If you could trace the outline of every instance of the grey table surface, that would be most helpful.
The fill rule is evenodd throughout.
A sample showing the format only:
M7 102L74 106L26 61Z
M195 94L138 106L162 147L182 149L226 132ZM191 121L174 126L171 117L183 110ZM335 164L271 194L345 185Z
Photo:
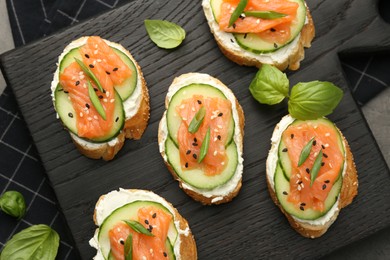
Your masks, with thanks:
M390 85L389 87L372 100L362 107L362 111L375 137L388 165L390 165L390 138L387 136L390 131ZM390 259L390 228L387 228L367 238L354 243L335 252L325 257L326 260L331 259ZM5 0L0 0L0 54L13 48L14 48L8 17L7 10L5 6ZM5 82L0 71L0 94L2 93L5 87Z

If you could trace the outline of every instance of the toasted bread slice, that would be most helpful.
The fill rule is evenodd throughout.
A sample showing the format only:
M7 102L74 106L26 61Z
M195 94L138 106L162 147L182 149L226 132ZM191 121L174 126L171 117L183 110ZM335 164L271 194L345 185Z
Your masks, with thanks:
M285 123L289 121L285 119L290 115L284 117L280 123L276 125L272 139L272 144L267 161L267 184L270 195L275 204L277 205L288 220L293 229L305 237L312 238L316 238L321 236L324 234L337 218L340 210L350 204L358 192L358 176L352 153L347 141L338 128L337 128L342 138L345 150L346 160L346 166L341 177L344 179L341 187L340 194L337 201L337 206L335 209L328 212L320 219L322 219L321 223L316 223L316 221L302 220L291 215L285 211L278 199L275 192L273 177L275 166L272 165L276 163L272 155L278 149L281 135L288 125Z
M99 243L98 239L99 227L108 216L116 209L126 204L136 201L153 201L161 204L171 212L173 216L173 220L179 235L178 238L173 246L176 259L184 259L193 260L197 259L197 249L195 240L186 219L180 215L177 209L170 203L161 197L151 191L135 189L120 189L117 191L113 191L100 197L96 204L93 217L94 222L98 227L95 232L95 236L90 241L90 245L98 249L97 256L102 253L99 249Z
M165 144L168 134L167 130L166 111L164 114L159 124L158 139L161 154L168 169L172 175L179 183L180 188L182 188L186 194L205 205L218 204L229 202L239 193L242 183L242 161L244 126L245 122L243 110L231 90L224 85L221 81L206 74L198 73L188 73L175 78L168 91L168 93L165 101L166 109L168 108L171 97L181 88L193 83L208 84L217 88L223 92L233 105L232 110L236 117L232 116L235 120L235 135L234 140L237 146L239 160L239 164L233 177L225 184L211 190L203 190L192 186L181 179L175 171L168 159L165 149Z
M214 17L210 4L210 0L203 0L203 9L211 31L221 51L227 58L240 65L261 67L262 64L269 64L274 66L281 70L287 70L285 69L296 70L300 68L300 61L304 59L304 48L309 48L315 35L315 29L312 17L308 8L306 8L306 21L297 39L274 52L260 54L256 54L242 48L229 37L228 33L221 31Z

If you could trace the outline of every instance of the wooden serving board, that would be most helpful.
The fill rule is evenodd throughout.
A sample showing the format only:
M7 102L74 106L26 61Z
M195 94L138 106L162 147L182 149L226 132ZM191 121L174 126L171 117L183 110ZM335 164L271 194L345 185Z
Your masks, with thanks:
M258 104L250 95L248 87L257 70L232 63L221 54L210 32L199 1L187 0L180 1L170 0L139 0L32 44L1 55L1 64L8 83L12 88L35 142L44 165L83 259L91 259L95 252L88 244L88 240L93 236L95 228L92 218L94 206L100 195L120 187L152 190L172 202L189 222L196 239L200 259L285 258L317 258L354 241L358 240L390 225L390 174L384 160L361 112L352 97L345 81L338 57L339 52L371 52L390 49L390 30L377 13L377 1L361 0L338 0L308 1L315 22L317 34L312 47L306 51L306 57L299 71L289 74L291 85L300 81L327 80L343 88L345 95L340 105L330 117L344 133L352 149L359 174L359 194L352 204L342 211L337 221L323 237L313 240L302 237L291 228L286 219L270 199L266 186L265 163L274 126L287 112L286 103L272 107ZM56 118L50 95L50 83L56 67L57 58L67 44L73 40L84 35L98 35L118 43L129 49L141 66L150 90L151 102L151 116L148 128L140 141L128 141L113 161L109 162L89 159L79 154L67 133ZM234 91L245 112L246 120L243 185L239 196L230 203L218 206L204 206L194 201L182 192L167 170L158 151L157 136L158 124L164 110L164 99L168 88L174 77L186 72L205 72L218 78ZM155 46L147 36L142 22L146 19L166 19L182 25L188 33L184 43L176 50L163 50Z

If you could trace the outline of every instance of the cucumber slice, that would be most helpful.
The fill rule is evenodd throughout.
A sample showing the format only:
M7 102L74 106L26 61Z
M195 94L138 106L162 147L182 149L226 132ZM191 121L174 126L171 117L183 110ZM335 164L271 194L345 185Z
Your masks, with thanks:
M278 149L278 156L280 164L281 167L286 179L290 181L291 172L292 170L291 161L289 157L288 152L283 152L283 150L287 148L283 140L281 140ZM334 129L337 134L339 150L343 153L341 154L345 154L343 140L339 131L333 122L325 118L318 118L320 119L312 120L305 120L307 121L296 120L289 125L298 125L304 122L307 123L313 123L326 125ZM341 167L341 170L339 175L339 177L343 170L343 167Z
M121 51L113 47L111 48L121 59L128 67L131 71L131 76L127 79L120 85L113 86L118 92L123 101L129 98L134 91L136 87L137 83L138 75L136 67L132 60L125 54ZM75 58L82 60L81 52L78 50L82 47L78 47L73 49L67 53L61 61L59 68L61 74L67 66L68 67L71 63L75 62Z
M239 46L244 49L257 54L268 53L273 52L287 45L293 41L297 37L301 31L305 23L306 19L306 6L303 0L290 0L291 2L295 2L299 4L296 17L294 21L292 21L291 31L290 38L283 44L279 45L272 42L266 41L260 38L257 34L253 33L246 33L248 34L240 33L234 33L234 36ZM220 15L220 8L223 1L221 0L211 0L211 6L214 17L217 23L219 23L217 19Z
M227 165L225 169L219 175L209 176L205 175L203 171L199 169L187 170L183 171L181 167L179 150L171 139L168 137L165 144L165 151L168 158L168 161L180 179L194 187L201 189L208 190L215 188L224 184L232 178L236 170L238 163L238 156L237 149L236 145L234 141L226 148L227 155L229 160Z
M58 84L55 90L55 107L60 119L65 127L74 134L77 135L78 131L77 132L76 117L76 113L71 102L68 97L68 94L64 92L60 84ZM122 101L118 93L115 90L115 107L113 119L114 120L112 129L107 135L92 139L86 139L87 141L99 143L103 142L107 142L111 140L117 136L123 128L125 117Z
M99 244L101 248L102 253L106 260L110 255L110 240L108 235L110 230L119 222L123 220L130 219L137 219L137 214L139 209L141 208L150 206L161 209L167 213L173 216L169 210L159 203L151 201L136 201L125 205L113 211L102 223L99 228L98 238ZM172 240L174 244L178 236L178 232L174 224L174 219L172 218L168 232L168 245ZM170 249L167 245L168 255L170 253L174 255L173 250L171 245Z
M167 112L167 124L169 135L172 140L178 148L177 134L182 120L179 115L176 111L176 107L180 105L183 99L187 99L192 97L194 95L202 95L205 97L216 97L224 99L227 99L225 95L218 89L210 85L204 84L191 84L182 88L174 94L169 103L169 106ZM226 146L230 144L233 140L234 128L234 120L231 115L230 125L228 127L228 131L227 135Z
M324 211L322 212L307 208L303 211L298 208L287 200L288 195L284 195L290 193L290 183L285 177L279 163L278 164L275 172L274 179L274 186L277 197L281 205L287 213L296 217L300 219L307 220L314 220L319 218L324 215L332 208L334 204L337 200L341 189L342 183L342 178L339 178L334 184L328 195L327 199L325 200L325 204Z
M167 237L165 244L166 249L165 254L166 252L167 256L166 258L170 260L175 260L176 258L176 257L174 253L174 249L172 243L170 241L169 237Z

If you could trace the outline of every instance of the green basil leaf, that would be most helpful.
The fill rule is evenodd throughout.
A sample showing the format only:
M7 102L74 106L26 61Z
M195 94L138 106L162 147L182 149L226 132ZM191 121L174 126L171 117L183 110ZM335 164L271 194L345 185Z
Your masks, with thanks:
M295 118L302 120L309 120L316 119L329 114L333 112L334 108L338 105L341 100L343 96L343 92L341 89L329 82L313 81L311 82L303 83L299 83L292 88L289 102L288 103L288 110L291 115Z
M101 85L99 80L98 79L90 69L89 67L85 66L83 62L80 60L76 58L74 58L85 74L97 85L98 89L102 92L104 92L103 87Z
M105 120L106 120L106 114L104 109L102 105L99 100L99 98L93 88L90 82L91 81L87 81L88 87L88 91L89 97L93 106L94 106L101 117Z
M20 219L24 216L26 211L26 207L25 200L22 194L16 191L6 191L0 198L0 209L5 213L16 218Z
M311 149L313 144L314 138L315 137L311 138L309 142L306 144L302 150L299 158L298 167L302 165L306 160L310 154Z
M188 131L193 134L197 132L201 124L202 123L206 113L206 111L204 107L201 107L195 115L191 121L188 128Z
M203 159L204 159L207 154L209 146L210 138L210 128L208 128L208 129L205 136L203 141L201 147L198 160L198 163L201 163Z
M243 12L248 2L248 0L240 0L240 1L236 8L233 12L230 18L228 27L231 27L234 23L239 17Z
M267 64L263 64L261 68L257 73L255 77L250 84L249 89L253 97L259 102L265 104L272 105L280 103L285 97L288 97L289 85L289 81L286 75L276 68L272 66Z
M132 234L130 233L127 238L125 242L124 248L125 260L132 260L133 258L133 241Z
M246 11L244 12L245 16L250 16L259 18L264 19L274 19L281 18L287 16L287 15L282 13L271 11Z
M177 24L163 20L145 20L144 22L146 30L148 34L151 39L158 47L167 49L171 49L176 47L180 45L185 38L186 34L185 30Z
M311 186L312 186L316 178L321 167L322 160L323 154L322 149L321 149L315 160L312 168L310 172L311 174Z
M154 236L153 234L140 223L138 221L132 220L123 220L128 226L138 233L140 233L149 236Z
M27 228L16 234L8 241L4 247L0 256L0 260L32 259L49 260L54 260L56 257L59 245L59 236L56 231L55 231L46 225L34 225L28 228Z

